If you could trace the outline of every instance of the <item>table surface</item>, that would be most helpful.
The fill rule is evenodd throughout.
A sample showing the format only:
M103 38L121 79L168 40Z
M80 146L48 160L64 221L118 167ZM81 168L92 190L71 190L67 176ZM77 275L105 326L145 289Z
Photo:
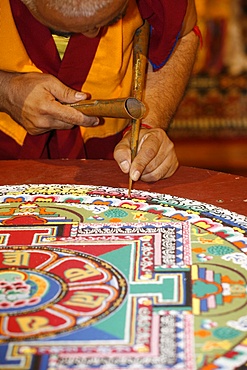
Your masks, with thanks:
M115 161L111 160L11 160L0 162L0 185L33 184L74 184L107 186L128 188L128 175L122 173ZM243 177L210 170L188 167L180 167L177 171L171 178L152 183L146 183L139 181L133 184L133 188L135 189L172 195L208 203L247 216L247 177Z

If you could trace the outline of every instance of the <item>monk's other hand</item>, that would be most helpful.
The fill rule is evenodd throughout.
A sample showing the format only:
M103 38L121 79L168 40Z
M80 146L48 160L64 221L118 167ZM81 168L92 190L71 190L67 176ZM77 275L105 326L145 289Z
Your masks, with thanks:
M7 92L4 105L4 111L10 115L14 120L24 127L29 134L34 135L40 134L55 129L71 129L74 125L85 126L97 126L100 120L96 117L90 117L83 114L70 106L61 104L62 103L75 103L81 100L87 99L88 95L82 92L79 92L68 87L61 82L55 77L48 74L34 72L26 73L10 73L6 72L6 85L5 89Z
M174 173L178 167L178 162L173 143L172 143L163 129L159 128L153 128L149 129L143 128L140 130L138 150L135 158L131 164L131 150L130 146L131 134L129 131L116 146L114 152L114 157L117 162L124 173L129 173L132 180L134 181L141 180L147 182L152 182L169 177L174 174Z

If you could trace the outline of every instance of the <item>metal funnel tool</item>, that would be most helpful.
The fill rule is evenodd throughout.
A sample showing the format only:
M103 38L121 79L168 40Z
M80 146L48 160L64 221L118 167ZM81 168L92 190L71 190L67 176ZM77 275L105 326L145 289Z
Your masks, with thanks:
M85 100L70 104L66 104L80 111L84 114L90 116L104 117L123 118L141 119L144 115L146 111L145 105L139 100L135 98L130 97L128 98L117 99L99 100Z

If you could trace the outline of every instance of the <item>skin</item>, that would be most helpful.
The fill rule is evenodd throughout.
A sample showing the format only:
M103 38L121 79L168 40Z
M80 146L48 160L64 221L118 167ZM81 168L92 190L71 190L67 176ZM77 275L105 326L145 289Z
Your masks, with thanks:
M130 131L126 134L114 150L114 157L124 173L129 173L133 181L140 179L147 182L154 181L171 176L177 169L178 163L173 144L168 137L165 131L169 125L183 96L193 66L198 45L198 38L190 31L195 23L195 12L192 11L186 18L184 29L185 36L181 38L166 65L157 72L153 72L151 68L148 69L145 95L144 99L148 108L148 114L144 122L153 128L140 130L138 154L131 164L130 139ZM69 103L74 103L88 98L87 94L70 89L53 76L47 74L33 73L16 73L0 71L0 110L6 112L32 135L41 134L53 129L71 129L73 125L96 126L100 120L96 117L89 117L70 107L60 104L60 102ZM124 12L128 1L124 0L115 1L92 18L76 17L66 18L58 12L50 12L43 1L39 0L37 4L37 11L32 13L40 22L53 29L65 32L79 32L84 34L88 37L94 37L98 34L100 27L108 25ZM193 6L195 0L188 0Z
M61 13L57 11L52 10L52 13L47 7L46 2L41 0L42 1L36 1L36 5L37 9L35 13L32 10L33 16L43 24L50 28L65 32L77 33L81 33L88 37L96 37L99 32L100 28L109 24L125 11L128 1L124 0L113 1L111 5L104 8L99 11L96 16L90 17L84 17L80 16L74 17L66 17Z

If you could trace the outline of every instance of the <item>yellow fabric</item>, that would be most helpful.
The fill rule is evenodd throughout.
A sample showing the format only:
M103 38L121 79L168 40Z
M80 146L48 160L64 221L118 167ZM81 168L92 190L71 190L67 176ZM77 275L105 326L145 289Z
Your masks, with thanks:
M126 97L130 95L132 82L132 43L134 35L136 29L141 26L143 22L138 9L134 1L130 1L127 13L124 18L115 24L108 28L106 35L101 40L95 58L87 79L82 88L83 91L91 93L92 99L108 99ZM114 134L121 131L127 124L126 120L122 119L113 119L109 118L105 120L104 125L85 129L81 128L85 142L92 137L98 137L103 138ZM111 83L108 81L114 81Z
M61 59L62 60L67 47L69 41L69 37L65 37L56 35L52 35L54 41L56 45L59 55Z
M15 26L10 7L8 0L2 0L0 4L0 43L1 47L0 60L0 70L10 71L25 72L41 72L34 65L27 54ZM26 136L26 130L21 126L11 119L8 115L4 113L0 113L0 129L6 134L10 136L21 146Z
M130 0L127 13L123 19L110 27L101 39L97 52L86 81L81 90L91 93L92 99L105 99L126 97L130 95L132 78L132 43L135 30L143 23L135 2L135 0ZM28 56L16 29L9 4L9 0L2 0L0 6L0 43L1 47L0 60L0 70L23 72L41 72L32 62ZM82 127L81 130L85 141L92 137L106 137L120 131L126 126L126 120L122 119L105 119L105 123L100 126L86 129ZM5 133L13 138L18 144L22 145L25 138L26 132L22 127L15 122L5 113L0 113L0 129Z

